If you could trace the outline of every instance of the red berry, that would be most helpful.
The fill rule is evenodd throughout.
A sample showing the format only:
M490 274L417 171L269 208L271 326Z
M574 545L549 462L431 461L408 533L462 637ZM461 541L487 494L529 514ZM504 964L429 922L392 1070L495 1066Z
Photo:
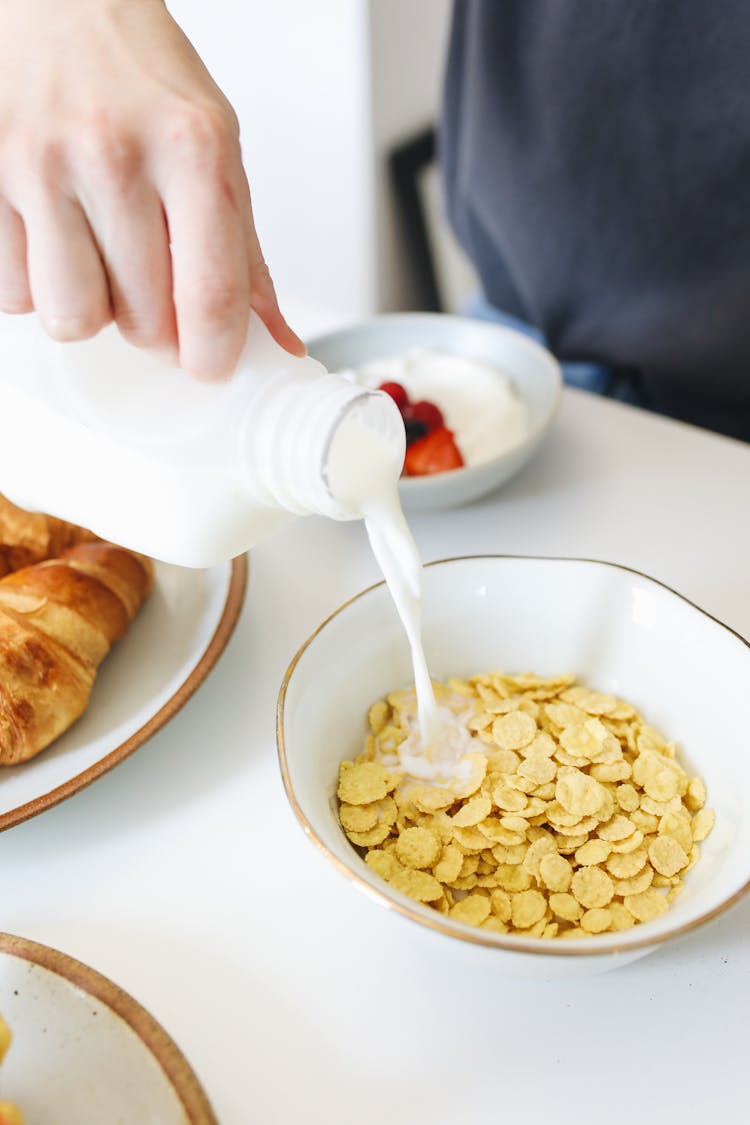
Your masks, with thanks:
M462 456L455 442L453 433L444 427L432 431L422 438L417 440L407 448L404 467L405 474L409 476L427 475L461 467L464 463Z
M426 400L422 400L409 406L410 417L423 423L426 427L428 432L444 427L445 423L443 415L440 409L433 403Z
M407 392L403 386L396 382L384 382L377 388L390 396L401 411L409 404L409 397Z

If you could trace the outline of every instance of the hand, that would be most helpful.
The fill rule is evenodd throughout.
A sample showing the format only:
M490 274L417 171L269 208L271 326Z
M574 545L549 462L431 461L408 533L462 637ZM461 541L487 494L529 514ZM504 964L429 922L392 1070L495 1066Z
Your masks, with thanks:
M283 319L255 229L248 185L242 165L237 121L231 107L160 0L2 0L0 7L0 310L21 313L36 309L47 332L58 340L85 339L113 318L126 338L141 346L178 348L181 366L198 378L225 378L233 370L245 340L250 306L255 308L277 341L295 355L305 348Z

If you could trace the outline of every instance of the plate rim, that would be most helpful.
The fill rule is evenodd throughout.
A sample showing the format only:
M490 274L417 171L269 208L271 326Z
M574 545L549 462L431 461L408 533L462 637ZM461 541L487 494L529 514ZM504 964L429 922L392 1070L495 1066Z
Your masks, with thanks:
M191 697L218 661L236 627L244 601L248 580L249 566L247 553L231 560L230 578L222 612L212 636L188 675L159 709L125 740L83 771L46 792L14 808L0 813L0 832L7 830L53 807L82 790L126 759L169 722Z
M104 1004L129 1026L160 1067L186 1113L189 1125L218 1125L218 1120L203 1088L188 1060L160 1023L128 993L110 979L88 965L52 947L12 934L0 931L0 952L13 956L39 966L61 977L76 988Z

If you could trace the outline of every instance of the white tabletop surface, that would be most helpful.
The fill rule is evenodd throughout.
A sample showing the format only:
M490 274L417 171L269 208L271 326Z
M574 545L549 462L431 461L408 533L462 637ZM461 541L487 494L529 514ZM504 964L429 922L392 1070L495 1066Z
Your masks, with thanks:
M288 807L278 770L274 736L276 691L290 658L315 626L347 597L379 578L361 526L310 518L252 551L247 601L235 634L220 664L181 713L133 757L74 798L2 835L0 873L1 928L62 949L111 977L151 1011L179 1043L201 1079L223 1125L442 1123L513 1123L738 1122L745 1119L750 1085L747 1055L750 1002L750 900L677 944L609 974L554 983L496 977L464 963L450 939L437 941L358 894L308 842ZM750 447L574 391L567 391L546 447L517 479L487 500L450 514L414 516L411 524L425 561L451 555L490 552L586 556L628 564L663 580L750 638Z

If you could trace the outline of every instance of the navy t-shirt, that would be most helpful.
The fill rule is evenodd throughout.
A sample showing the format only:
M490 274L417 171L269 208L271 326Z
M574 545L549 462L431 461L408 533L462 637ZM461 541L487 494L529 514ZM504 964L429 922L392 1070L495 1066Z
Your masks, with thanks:
M689 420L750 437L750 2L742 0L456 0L447 69L441 150L449 213L454 228L478 270L489 301L537 324L561 358L594 360L637 373L656 405Z

